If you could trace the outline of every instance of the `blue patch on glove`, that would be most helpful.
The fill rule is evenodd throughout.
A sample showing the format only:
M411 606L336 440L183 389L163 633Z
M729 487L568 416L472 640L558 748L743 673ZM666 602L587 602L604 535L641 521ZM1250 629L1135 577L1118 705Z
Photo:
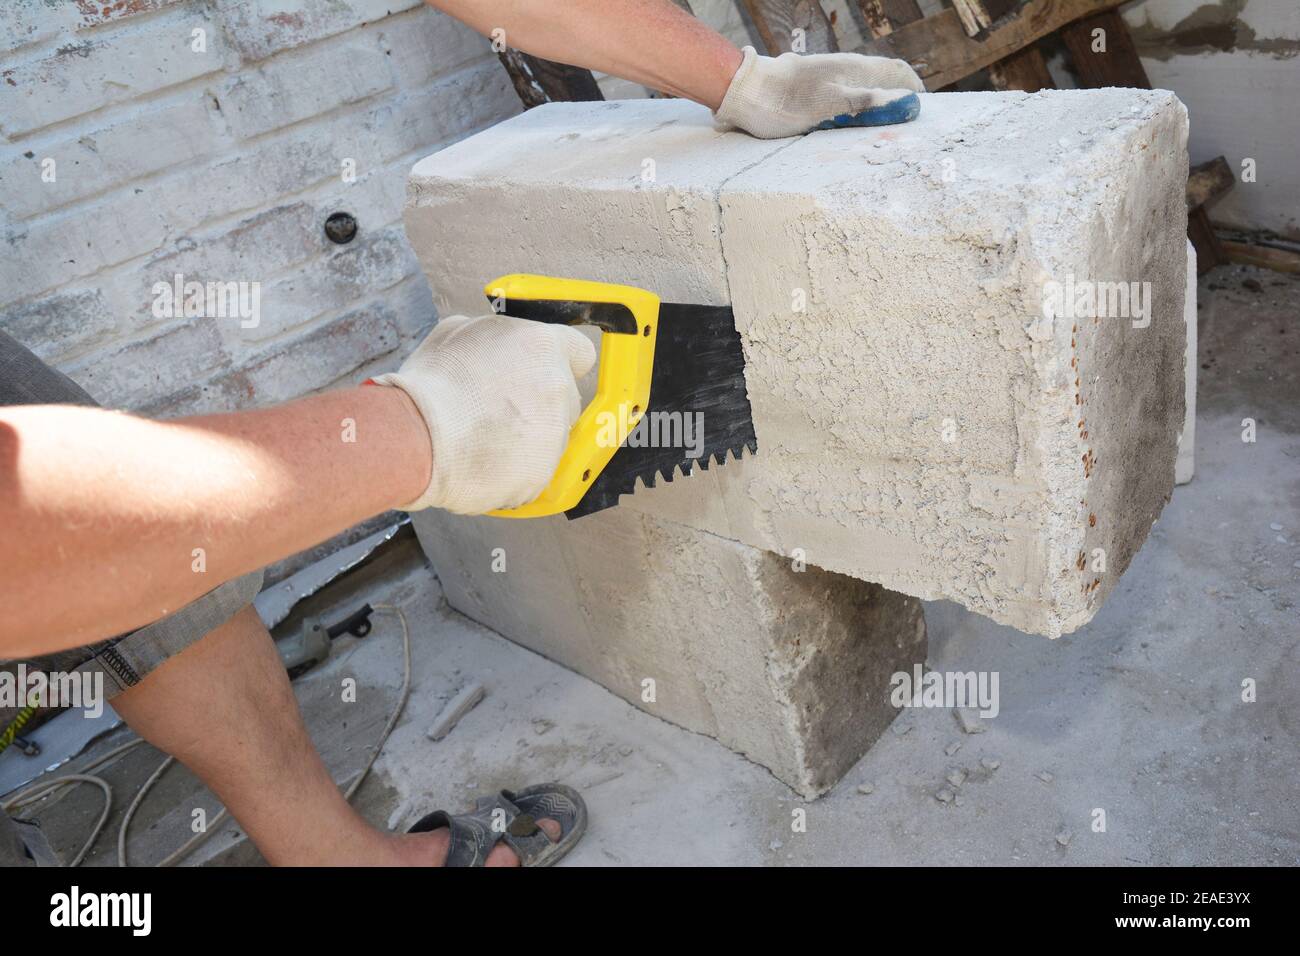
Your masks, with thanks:
M872 107L855 114L841 114L818 125L815 130L825 130L848 127L868 127L901 124L915 119L920 113L920 100L916 94L910 92L905 95L888 103Z

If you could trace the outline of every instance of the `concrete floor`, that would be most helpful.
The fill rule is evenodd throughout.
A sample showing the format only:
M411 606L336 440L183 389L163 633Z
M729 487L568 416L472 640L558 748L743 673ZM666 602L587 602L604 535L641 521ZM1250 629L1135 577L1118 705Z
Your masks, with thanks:
M413 637L413 689L405 714L356 802L379 825L402 827L432 808L464 809L481 791L555 779L575 785L587 796L593 820L588 834L569 859L575 864L1242 864L1300 864L1300 385L1300 278L1229 266L1201 280L1201 362L1196 480L1180 488L1107 605L1085 629L1054 642L1000 627L950 604L929 605L930 665L937 670L998 671L1002 712L980 734L964 734L950 710L918 709L906 713L828 796L807 804L762 769L715 743L639 711L591 683L449 611L432 576L420 567L365 580L364 599L403 605ZM339 780L354 774L392 707L401 681L400 626L385 614L365 640L342 638L331 661L296 684L315 737ZM188 836L191 810L215 801L181 769L172 771L133 824L132 861L156 860ZM74 849L99 797L84 788L41 812L60 847ZM434 744L424 734L443 704L468 679L486 684L488 696L447 738ZM193 862L256 863L255 852L232 826L194 854ZM145 747L108 772L120 794L129 794L160 758ZM340 679L357 678L357 704L339 701ZM90 863L110 862L113 839L105 835ZM1241 441L1243 417L1256 420L1256 442ZM1242 702L1242 681L1258 685L1257 702ZM1105 810L1105 832L1093 831L1097 809ZM357 598L336 595L338 607L350 611ZM945 780L954 769L967 775L959 787ZM958 798L944 804L934 795L944 787ZM792 828L803 810L806 832Z

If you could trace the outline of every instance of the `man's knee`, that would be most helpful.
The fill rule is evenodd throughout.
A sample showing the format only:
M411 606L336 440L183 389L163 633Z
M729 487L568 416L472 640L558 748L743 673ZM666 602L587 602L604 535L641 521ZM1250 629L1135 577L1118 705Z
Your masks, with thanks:
M151 672L207 635L221 628L250 606L261 589L264 573L260 570L224 583L177 611L149 625L97 649L93 657L80 666L82 670L101 671L104 675L106 696L110 699L138 684Z

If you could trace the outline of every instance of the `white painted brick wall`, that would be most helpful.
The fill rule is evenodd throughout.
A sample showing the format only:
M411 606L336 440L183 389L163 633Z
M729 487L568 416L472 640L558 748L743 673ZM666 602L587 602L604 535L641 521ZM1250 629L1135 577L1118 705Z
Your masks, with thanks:
M436 317L432 297L402 232L400 219L407 172L415 159L520 111L518 100L486 39L414 0L144 0L119 4L3 0L0 17L0 326L73 377L105 404L164 415L249 407L360 379L398 361ZM178 273L190 280L260 282L261 323L245 330L237 318L157 318L152 287ZM322 223L334 211L352 212L360 224L356 239L342 247L327 240ZM343 181L344 160L355 161L355 180ZM52 159L54 180L42 178Z

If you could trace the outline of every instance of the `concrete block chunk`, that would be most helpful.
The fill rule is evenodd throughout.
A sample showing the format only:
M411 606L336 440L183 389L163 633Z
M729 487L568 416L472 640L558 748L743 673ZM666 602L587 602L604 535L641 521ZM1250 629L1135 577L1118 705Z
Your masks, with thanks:
M482 284L501 273L529 271L641 285L672 301L733 305L744 348L760 455L640 492L620 506L779 554L802 553L809 564L923 598L946 598L1021 630L1057 636L1089 621L1137 551L1171 491L1184 406L1186 112L1168 91L1110 90L924 95L920 119L903 127L830 131L771 142L713 130L707 110L683 101L554 104L531 111L419 162L411 174L407 231L444 311L482 312ZM597 545L599 536L585 518L563 534Z
M1187 273L1184 303L1184 314L1186 329L1185 378L1185 408L1184 423L1180 434L1176 464L1176 483L1180 485L1190 483L1194 476L1195 468L1195 433L1198 362L1197 269L1196 252L1189 239L1187 245Z
M875 585L811 567L799 572L789 559L622 507L569 523L563 517L517 521L459 517L439 511L414 514L414 526L453 607L511 639L589 677L641 709L718 741L765 767L805 797L816 797L833 785L883 733L897 714L889 699L890 676L925 660L927 646L921 602Z

